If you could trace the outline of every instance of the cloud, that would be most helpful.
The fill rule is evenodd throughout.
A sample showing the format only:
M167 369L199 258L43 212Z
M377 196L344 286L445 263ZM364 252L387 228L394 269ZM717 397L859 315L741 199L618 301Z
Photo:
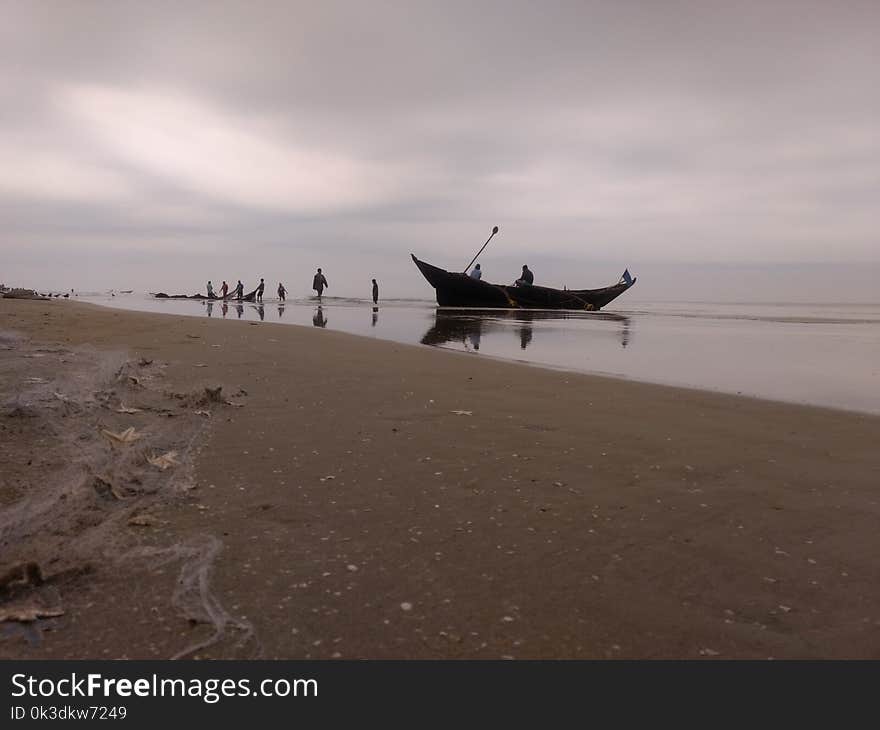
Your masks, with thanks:
M61 113L71 115L87 134L105 147L106 152L143 173L167 180L187 189L234 205L297 212L323 212L372 204L389 198L395 191L394 173L381 165L359 160L338 149L323 149L283 138L268 120L222 110L178 92L138 91L80 85L62 89L55 98Z
M200 280L205 251L234 271L255 265L309 270L317 257L330 269L395 271L405 284L409 250L464 264L494 223L504 231L487 255L527 257L533 266L582 266L601 280L639 262L777 264L829 260L856 263L878 260L880 161L880 44L880 6L876 2L656 3L565 2L379 2L366 4L286 2L160 3L7 3L7 22L0 26L0 248L20 261L22 245L38 246L34 265L56 252L87 251L90 276L147 276L141 255L187 249L201 255L180 260L179 281Z

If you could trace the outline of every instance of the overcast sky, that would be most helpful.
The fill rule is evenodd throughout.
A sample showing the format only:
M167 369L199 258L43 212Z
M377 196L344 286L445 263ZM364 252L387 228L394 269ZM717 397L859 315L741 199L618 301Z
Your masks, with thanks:
M543 284L583 288L613 284L625 266L639 276L642 297L811 298L880 299L880 2L813 1L675 2L252 2L0 2L0 281L46 288L196 290L208 279L283 280L293 295L305 295L316 265L325 268L334 295L367 295L374 275L388 297L432 294L409 260L410 251L448 269L463 268L496 223L503 230L481 259L488 279L509 282L527 262Z

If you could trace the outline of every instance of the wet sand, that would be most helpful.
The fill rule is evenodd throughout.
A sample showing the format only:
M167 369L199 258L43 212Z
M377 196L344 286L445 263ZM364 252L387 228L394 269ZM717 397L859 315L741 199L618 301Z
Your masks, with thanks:
M31 560L41 565L44 585L11 584L0 590L0 607L41 605L59 615L0 624L0 657L517 658L880 657L880 587L874 579L880 475L879 417L552 371L311 328L126 312L78 303L0 300L0 333L17 332L21 339L5 338L0 378L3 473L0 548L3 567ZM130 425L146 434L142 442L114 445L99 427L118 433ZM144 459L174 449L179 463L162 471ZM222 386L222 398L206 397L205 387ZM139 413L117 413L122 402Z

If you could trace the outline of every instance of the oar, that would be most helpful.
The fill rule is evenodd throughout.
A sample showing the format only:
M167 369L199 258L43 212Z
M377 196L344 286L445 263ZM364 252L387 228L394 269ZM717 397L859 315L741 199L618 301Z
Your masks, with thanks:
M463 273L466 273L470 267L476 260L491 240L499 231L498 226L494 226L491 234L485 243L465 269Z

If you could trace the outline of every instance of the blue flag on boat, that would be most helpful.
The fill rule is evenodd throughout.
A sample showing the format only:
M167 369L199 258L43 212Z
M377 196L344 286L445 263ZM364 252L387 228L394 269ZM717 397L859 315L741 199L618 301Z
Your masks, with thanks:
M633 279L628 270L629 269L626 269L623 274L621 278L621 280L627 284L627 285L631 285L633 281Z

